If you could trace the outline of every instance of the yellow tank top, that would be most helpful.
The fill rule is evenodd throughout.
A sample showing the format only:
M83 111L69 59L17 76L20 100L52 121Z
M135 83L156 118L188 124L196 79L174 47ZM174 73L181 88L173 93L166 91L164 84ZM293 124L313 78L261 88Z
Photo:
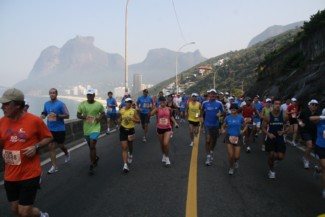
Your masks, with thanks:
M121 125L125 128L134 128L135 126L135 124L133 120L134 114L136 111L132 108L125 110L127 109L123 108L120 110L121 118Z
M188 119L189 121L198 122L200 121L200 110L201 104L200 102L196 102L193 106L193 103L191 102L189 102L188 107Z

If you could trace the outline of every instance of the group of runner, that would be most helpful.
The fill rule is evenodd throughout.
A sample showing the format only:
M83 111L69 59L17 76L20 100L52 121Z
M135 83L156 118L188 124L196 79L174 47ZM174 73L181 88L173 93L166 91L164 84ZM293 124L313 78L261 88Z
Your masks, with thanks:
M234 175L236 170L239 166L240 151L242 146L246 147L246 152L251 153L251 138L256 139L261 133L262 139L261 149L268 152L269 178L273 180L276 176L274 169L276 162L284 159L286 148L286 135L291 132L291 145L297 145L298 129L307 146L303 158L303 168L308 169L310 165L310 158L313 148L320 161L316 168L317 173L325 170L325 108L321 111L318 107L318 101L314 99L310 100L306 108L300 111L296 98L292 98L283 104L280 98L255 97L237 98L228 93L224 94L213 89L208 90L202 97L196 93L175 97L171 94L165 97L161 91L157 97L151 97L147 89L143 90L143 95L134 101L129 95L124 97L120 106L120 114L118 119L116 113L117 102L113 97L112 92L108 92L106 108L99 102L95 100L95 90L90 87L87 91L87 99L79 104L76 117L83 120L83 132L89 148L90 160L89 175L94 175L99 159L96 150L96 146L101 130L101 121L106 119L107 127L106 131L107 135L112 131L110 125L112 121L119 130L119 137L122 149L123 173L129 172L129 165L133 160L133 143L135 136L135 124L141 123L143 134L142 141L147 143L148 135L148 125L152 116L156 116L156 131L162 154L162 161L166 167L172 166L169 156L169 142L173 135L173 128L178 126L177 120L184 122L187 117L189 128L189 146L194 146L194 139L199 135L200 125L205 136L206 166L210 166L214 159L213 154L218 138L221 133L225 134L223 141L227 146L229 161L229 175ZM28 112L25 106L24 95L20 90L12 88L5 91L0 99L4 116L0 121L0 147L3 151L5 166L4 182L8 200L14 213L19 216L49 216L33 206L39 184L41 173L40 159L38 151L41 147L48 145L52 165L47 174L52 174L58 172L55 149L56 144L61 148L65 155L65 163L70 162L70 154L64 144L65 140L65 130L64 119L69 119L69 112L65 104L57 99L58 90L54 88L49 89L50 100L44 103L44 108L40 118ZM325 199L325 172L322 175L323 187L322 195ZM47 126L42 122L47 117Z

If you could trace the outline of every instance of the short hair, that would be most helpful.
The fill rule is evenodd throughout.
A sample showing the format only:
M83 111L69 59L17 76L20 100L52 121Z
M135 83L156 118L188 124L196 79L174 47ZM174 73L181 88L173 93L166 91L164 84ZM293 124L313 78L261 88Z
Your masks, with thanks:
M280 97L274 97L272 103L274 103L276 101L280 101L281 104L282 101Z
M51 91L55 91L57 96L58 94L58 90L56 88L52 88L49 90L49 94Z
M109 94L113 94L110 90L108 93L109 96Z

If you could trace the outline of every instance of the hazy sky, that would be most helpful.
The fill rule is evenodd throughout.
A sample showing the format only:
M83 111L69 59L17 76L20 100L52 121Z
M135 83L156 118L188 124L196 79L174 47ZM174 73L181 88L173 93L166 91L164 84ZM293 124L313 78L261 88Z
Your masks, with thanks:
M176 51L183 45L194 40L194 45L185 46L181 51L188 52L198 49L204 57L210 58L232 50L245 49L252 38L272 25L284 25L303 20L309 21L311 15L325 8L325 0L172 0L130 0L128 6L129 64L141 62L145 59L148 50L156 48L165 48ZM0 0L0 57L1 61L0 68L0 86L9 86L27 77L37 59L42 51L46 48L53 45L61 48L68 40L73 38L77 35L84 36L93 36L97 47L108 53L118 53L124 56L125 36L125 12L126 0ZM175 6L179 24L176 18L173 5Z

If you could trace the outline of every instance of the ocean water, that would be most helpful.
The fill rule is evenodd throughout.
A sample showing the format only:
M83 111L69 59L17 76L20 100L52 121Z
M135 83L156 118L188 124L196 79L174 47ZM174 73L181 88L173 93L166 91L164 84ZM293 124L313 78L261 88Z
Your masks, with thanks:
M30 106L28 112L29 112L38 116L40 116L42 111L43 111L44 105L44 103L51 99L48 97L33 97L27 96L26 99L28 102ZM77 114L77 110L78 106L80 103L80 101L69 99L60 99L59 95L58 98L58 99L65 103L69 111L70 115L70 119L76 119ZM1 109L0 116L1 117L3 116L3 112ZM86 101L86 96L85 99Z

